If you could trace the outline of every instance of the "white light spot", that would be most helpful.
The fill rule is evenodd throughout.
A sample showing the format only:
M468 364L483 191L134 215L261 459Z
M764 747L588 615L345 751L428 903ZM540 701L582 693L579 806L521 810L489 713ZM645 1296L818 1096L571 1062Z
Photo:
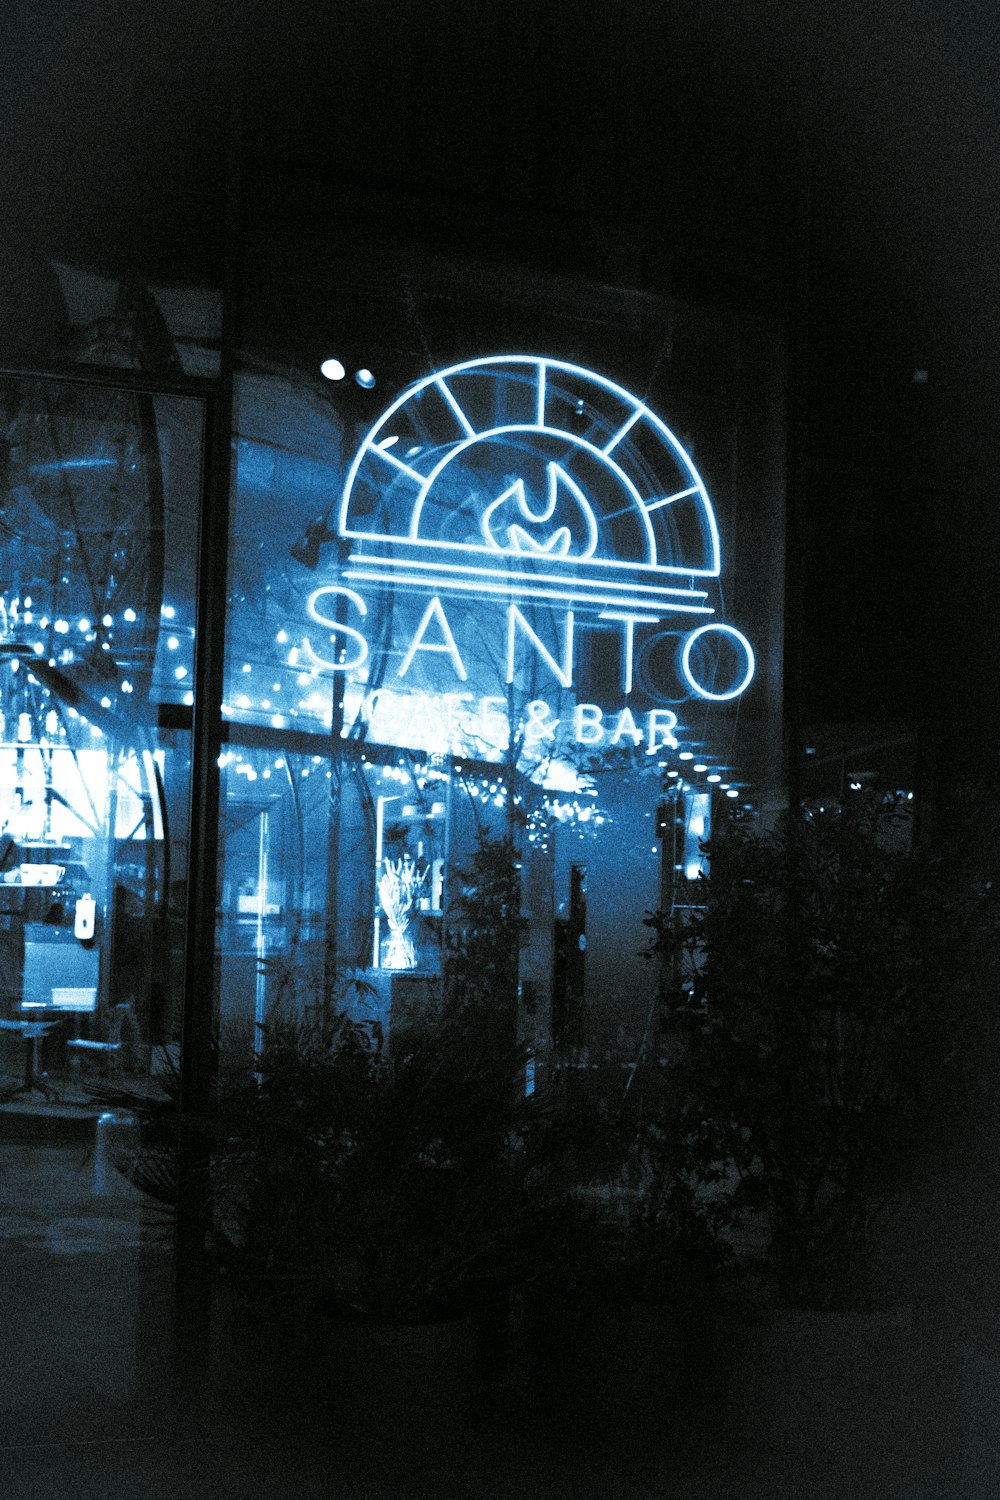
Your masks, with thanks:
M341 362L335 358L327 358L322 363L320 367L320 373L327 379L333 381L341 381L345 376L346 372L345 368Z

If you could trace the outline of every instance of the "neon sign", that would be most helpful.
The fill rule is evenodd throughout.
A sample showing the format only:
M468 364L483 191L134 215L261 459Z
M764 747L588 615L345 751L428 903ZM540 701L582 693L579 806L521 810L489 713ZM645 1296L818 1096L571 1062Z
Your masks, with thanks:
M721 622L702 625L683 637L678 660L682 688L707 701L725 701L740 696L752 680L756 661L751 645L740 631ZM354 589L329 584L320 586L309 596L307 607L310 617L331 632L328 639L336 654L329 658L320 654L307 636L302 645L312 664L329 672L346 673L363 665L369 656L369 642L358 628L337 617L335 602L339 597L348 600L364 619L369 606ZM560 659L553 654L517 604L509 604L504 614L505 670L503 681L511 685L517 677L518 642L523 640L563 688L570 689L574 686L574 612L567 609L562 618ZM395 676L405 680L418 655L426 653L446 657L458 681L466 682L470 675L442 600L437 594L431 597L406 646ZM735 684L718 691L715 679L719 663L712 661L712 686L708 685L696 674L692 659L697 646L703 647L710 636L732 644L737 658L742 660L742 676L735 677ZM635 632L636 624L657 624L656 618L604 609L598 618L622 624L622 693L630 697L634 684ZM672 637L676 632L661 632L644 641L645 650L659 639ZM338 639L343 636L354 650L350 655ZM482 628L481 614L476 620L477 630Z
M529 355L504 355L466 361L418 381L389 406L363 440L347 475L339 515L339 533L351 546L349 571L366 582L397 583L404 569L415 586L482 592L484 580L514 597L549 598L662 611L681 605L712 614L694 580L718 578L720 571L719 535L711 503L698 472L678 439L644 403L614 382L565 361Z
M374 742L403 744L428 751L445 749L459 753L477 753L486 760L509 748L512 728L507 711L507 700L497 695L477 695L470 692L429 693L380 688L370 693L354 688L344 696L349 718L367 724ZM678 716L672 709L660 708L634 711L627 706L609 711L598 704L576 701L563 718L547 699L530 699L525 705L520 730L525 751L536 757L560 747L575 745L592 752L621 747L643 748L651 754L661 749L678 749Z
M428 719L428 695L448 704L442 736L450 744L456 727L455 702L493 705L479 712L476 730L465 708L459 716L465 732L480 740L483 722L512 703L491 688L517 688L523 740L545 746L558 726L577 745L647 744L650 750L674 742L674 707L689 699L724 704L745 694L755 675L755 652L743 632L719 619L721 552L718 526L705 485L681 442L645 403L604 376L560 360L531 355L502 355L464 361L418 381L394 400L362 440L346 476L336 525L346 553L338 580L315 588L306 603L310 620L321 629L304 637L301 655L314 671L346 675L345 700L371 719ZM598 632L617 640L618 681L605 687L620 703L562 701L579 690L582 641ZM378 690L364 692L378 659ZM629 703L637 693L653 706Z

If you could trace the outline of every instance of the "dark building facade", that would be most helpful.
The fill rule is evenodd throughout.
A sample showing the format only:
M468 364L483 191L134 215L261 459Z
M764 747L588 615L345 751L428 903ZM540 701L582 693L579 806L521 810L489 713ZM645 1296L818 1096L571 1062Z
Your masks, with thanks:
M10 184L16 226L5 293L3 532L0 536L0 707L3 1134L11 1222L54 1173L42 1243L13 1235L10 1289L29 1306L14 1365L42 1338L61 1348L53 1309L76 1298L80 1339L52 1378L54 1425L84 1433L137 1409L166 1380L174 1345L205 1347L211 1295L196 1158L183 1155L166 1226L118 1167L134 1158L137 1123L122 1090L204 1108L217 1068L253 1074L262 1025L337 997L383 1044L434 995L453 898L481 839L512 837L520 860L519 1035L533 1053L524 1088L540 1088L558 1058L634 1057L655 998L642 917L703 870L702 845L725 808L773 808L784 796L783 695L800 739L811 681L830 681L801 632L826 597L810 546L832 519L837 432L809 340L836 318L810 287L821 195L833 220L815 47L679 14L673 31L651 12L516 7L496 29L389 6L317 13L294 28L263 6L115 34L108 16L72 49L57 17L21 18L11 53L26 69L24 163L41 140L47 165ZM49 117L27 106L28 87L44 47L73 87ZM858 437L843 463L857 496L871 458ZM108 73L125 56L129 83L103 114ZM906 398L924 396L907 350ZM786 598L786 492L794 563ZM5 1397L13 1421L23 1406L16 1381Z

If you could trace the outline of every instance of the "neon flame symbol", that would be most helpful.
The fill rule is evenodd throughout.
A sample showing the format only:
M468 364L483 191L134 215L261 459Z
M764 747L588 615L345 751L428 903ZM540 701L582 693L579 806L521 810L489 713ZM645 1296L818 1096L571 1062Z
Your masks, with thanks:
M589 559L597 549L598 528L592 507L577 484L558 463L551 461L547 465L547 498L541 510L534 510L529 502L524 481L519 478L488 506L481 518L481 531L492 550L535 556L569 557L574 543L573 528L564 522L541 536L536 528L548 526L556 515L562 498L561 515L569 509L570 518L577 523L582 519L586 539L581 550L571 553L576 557ZM522 521L536 531L528 531Z

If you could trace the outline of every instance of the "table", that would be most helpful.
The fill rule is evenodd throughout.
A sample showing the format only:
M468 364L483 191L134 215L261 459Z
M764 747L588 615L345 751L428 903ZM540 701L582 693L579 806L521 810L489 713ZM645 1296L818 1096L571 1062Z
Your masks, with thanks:
M61 1023L57 1020L45 1021L0 1019L0 1030L17 1032L27 1044L25 1060L25 1083L10 1096L40 1092L48 1098L55 1097L55 1092L42 1079L38 1070L38 1054L40 1041Z

